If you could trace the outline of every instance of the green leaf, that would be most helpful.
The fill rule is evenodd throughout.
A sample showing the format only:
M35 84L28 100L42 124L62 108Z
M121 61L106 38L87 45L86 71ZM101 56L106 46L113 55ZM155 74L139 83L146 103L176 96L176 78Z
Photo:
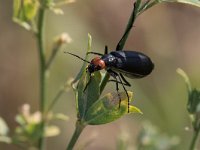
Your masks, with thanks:
M89 81L89 76L85 71L84 73L80 80L78 84L78 89L76 93L76 96L78 100L77 102L78 104L79 116L80 118L84 118L85 114L87 111L93 104L95 102L99 99L100 93L100 85L99 87L101 80L101 75L99 71L98 71L94 73L93 74L93 75ZM88 87L86 89L85 88L88 81L89 83ZM85 90L84 92L84 88Z
M187 105L187 109L189 113L194 114L200 112L200 91L196 89L193 89L189 95L189 97Z
M15 120L18 124L22 126L26 124L27 123L25 119L22 115L18 114L17 114L15 118Z
M23 4L24 4L23 10L24 8L24 14L27 20L31 20L36 16L39 6L39 1L37 0L24 0Z
M21 4L21 0L14 0L13 3L13 17L17 17L19 15Z
M13 21L24 27L25 29L30 30L31 28L31 21L32 23L34 19L37 15L37 14L39 7L40 3L39 5L39 0L14 0L13 5Z
M138 11L139 13L140 14L148 9L161 2L161 0L148 0L142 4Z
M121 98L121 104L119 109L119 97L117 93L109 93L94 103L89 109L86 114L85 118L84 118L87 123L91 125L96 125L108 123L116 120L124 115L128 113L128 100L125 92L123 92L119 93L119 94ZM137 107L130 105L129 111L131 112L129 113L135 113L135 112L139 113L143 113ZM128 94L131 101L133 97L133 93L128 91Z
M162 2L175 2L187 4L195 6L200 7L200 1L198 0L159 0Z
M182 69L178 68L177 71L177 73L181 75L183 78L187 86L188 92L188 98L187 109L190 114L194 114L200 112L200 91L194 88L192 88L189 78L187 75Z
M100 85L101 79L101 75L99 71L93 73L91 78L90 81L89 80L90 77L88 73L86 73L86 68L87 64L88 63L84 62L82 67L80 71L73 82L72 83L72 87L74 88L76 96L76 101L79 118L84 118L85 114L90 106L99 98L100 94L99 83ZM90 34L88 34L88 45L87 52L91 52L92 38ZM74 86L74 84L79 80L77 87ZM89 86L85 89L86 86L88 82L90 82L88 85ZM88 57L87 54L85 58L87 61Z
M45 137L51 137L56 136L60 134L60 129L56 126L54 125L50 125L52 126L47 126L45 129Z
M83 62L83 63L82 67L80 71L75 78L73 82L72 81L72 86L75 90L75 87L73 85L74 84L81 78L86 69L87 63L88 62ZM91 35L88 33L88 41L87 52L90 52L91 51L92 39ZM88 55L86 55L85 58L85 60L88 60Z
M187 86L189 94L192 90L191 85L189 78L185 72L180 68L179 67L176 71L178 74L182 76L185 81L185 82Z
M69 119L69 117L64 114L60 113L57 113L52 116L56 119L57 119L65 121L68 121Z

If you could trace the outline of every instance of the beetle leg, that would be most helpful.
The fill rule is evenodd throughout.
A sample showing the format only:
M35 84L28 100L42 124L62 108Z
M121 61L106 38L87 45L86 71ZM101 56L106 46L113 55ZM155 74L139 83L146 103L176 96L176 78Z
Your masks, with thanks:
M108 54L108 47L109 46L105 45L105 49L104 54Z
M108 82L118 82L119 84L124 84L126 86L131 86L128 84L123 82L123 83L120 82L115 80L108 80Z
M128 93L124 85L120 76L118 76L121 83L126 94L128 99L128 112L129 114L130 101Z
M131 85L120 72L120 76L122 79L126 84L126 85L130 87ZM124 85L125 85L125 84L124 83Z
M116 89L119 99L119 110L120 108L121 102L121 98L119 92L119 82L117 80L117 76L112 76L115 78L116 82Z
M116 82L116 89L119 99L119 107L120 109L121 102L121 98L119 92L119 88L118 84L120 83L122 83L117 80L117 76L119 76L117 73L110 69L107 70L108 72L115 80L112 80Z
M91 73L89 76L89 80L86 85L83 91L84 93L86 89L87 88L91 81Z

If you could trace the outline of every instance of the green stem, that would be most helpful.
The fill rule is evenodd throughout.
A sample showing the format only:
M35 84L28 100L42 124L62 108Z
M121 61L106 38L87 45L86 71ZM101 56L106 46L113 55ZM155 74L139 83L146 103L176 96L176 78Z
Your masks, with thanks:
M45 69L48 70L52 63L55 58L56 55L60 47L60 44L59 46L55 46L52 51L52 53L49 59L46 64Z
M129 34L132 28L136 18L137 14L137 9L139 8L135 7L138 5L138 1L134 3L134 5L131 16L130 17L124 33L122 37L118 43L117 48L116 46L116 50L122 50L125 44Z
M195 130L194 131L192 139L189 150L195 150L195 148L198 137L200 129L200 126Z
M45 56L44 39L44 24L45 12L45 8L43 8L42 5L39 11L38 22L38 30L37 39L38 45L39 59L40 73L39 71L40 79L40 110L42 114L44 114L45 108ZM41 124L41 136L38 142L38 146L39 150L43 150L45 149L44 138L45 121L43 120Z
M72 150L79 137L86 125L82 124L80 121L77 121L76 126L76 128L70 141L66 149L67 150Z
M63 88L60 89L53 100L52 101L48 107L46 111L46 115L51 109L52 111L52 109L55 105L55 104L59 99L61 97L65 90L64 86Z
M38 42L39 58L40 68L40 110L43 112L44 111L45 101L44 102L45 96L45 91L44 93L45 89L45 56L44 39L44 22L45 14L45 10L44 8L40 8L38 22L38 32L37 36Z
M130 17L128 23L126 27L126 29L122 37L118 43L117 47L116 45L116 50L122 50L125 44L128 37L129 33L130 32L132 28L137 15L137 11L135 10L137 10L135 6L139 4L138 3L137 1L135 4L134 2L134 6ZM101 84L100 85L100 92L101 94L104 89L109 79L110 75L106 72L106 73L103 79L102 80Z

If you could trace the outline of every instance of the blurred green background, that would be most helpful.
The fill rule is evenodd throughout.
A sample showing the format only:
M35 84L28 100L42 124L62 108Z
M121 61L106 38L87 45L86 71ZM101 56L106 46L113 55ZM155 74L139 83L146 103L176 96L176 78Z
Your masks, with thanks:
M182 68L189 76L194 87L200 87L200 49L200 9L196 7L172 3L164 3L155 6L144 13L137 19L124 49L141 51L151 57L155 65L155 68L151 75L143 79L137 80L127 79L133 86L128 89L134 92L134 104L142 110L143 115L129 115L109 124L97 126L88 126L83 132L77 144L79 146L85 143L90 142L86 149L89 150L112 150L116 149L117 138L123 133L128 134L128 142L133 148L138 134L144 120L148 120L163 132L171 136L175 135L180 137L180 145L176 148L184 150L188 148L191 137L191 131L185 131L185 127L191 125L188 117L186 108L187 100L187 93L184 81L176 72L177 67ZM90 33L93 38L92 47L93 51L103 53L105 44L109 46L109 50L114 50L123 33L133 5L133 1L127 0L104 0L100 1L94 0L78 0L74 3L61 7L64 11L64 15L56 15L50 11L47 12L46 25L46 47L47 57L50 54L55 36L65 32L69 34L73 40L72 43L65 45L58 54L53 65L51 67L47 87L47 100L51 101L65 81L77 74L82 64L81 61L69 55L64 54L63 51L69 51L78 55L84 57L87 46L87 34ZM39 89L38 62L37 44L35 38L32 34L16 24L12 20L12 0L0 0L0 114L7 122L9 126L13 129L16 125L14 118L21 105L28 102L31 106L32 111L38 110ZM48 150L65 149L73 132L76 118L75 101L73 90L71 89L65 93L54 108L54 112L60 112L70 116L69 122L57 121L53 122L61 127L61 133L59 136L47 139ZM17 150L20 148L0 143L0 149L6 150L10 149ZM115 91L115 84L109 83L104 93Z

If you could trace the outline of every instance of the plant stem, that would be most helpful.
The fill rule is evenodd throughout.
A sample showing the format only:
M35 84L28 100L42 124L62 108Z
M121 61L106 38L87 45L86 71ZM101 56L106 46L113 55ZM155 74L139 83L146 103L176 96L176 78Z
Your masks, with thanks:
M124 33L122 37L118 43L117 47L116 45L116 50L122 50L125 44L129 34L132 28L137 15L137 7L136 9L135 4L136 6L138 1L134 3L134 5L131 16L130 17Z
M66 149L67 150L72 150L79 137L86 125L85 126L82 122L81 124L81 121L77 121L76 126L76 128L70 141Z
M49 59L46 64L45 69L48 70L52 63L60 47L61 46L55 46L52 51L52 53Z
M40 79L40 110L42 114L44 114L45 106L45 56L44 39L44 24L45 12L45 8L43 8L42 5L39 11L38 22L38 30L37 39L38 45L39 61L40 73L39 71ZM41 136L38 142L38 146L39 150L44 150L45 148L44 140L44 136L45 122L43 117L43 120L41 124Z
M122 50L125 44L128 37L129 33L130 32L132 28L137 15L137 12L135 6L137 3L138 2L134 3L134 6L130 17L127 25L123 35L119 42L118 43L116 47L116 50ZM106 73L103 79L102 80L100 87L100 92L101 94L104 89L110 77L110 76L106 71Z
M47 113L51 110L53 109L51 108L53 108L55 104L65 91L64 87L60 89L53 100L52 101L46 110L46 114Z
M195 150L195 148L198 137L200 129L200 126L195 130L194 131L192 139L189 150Z

